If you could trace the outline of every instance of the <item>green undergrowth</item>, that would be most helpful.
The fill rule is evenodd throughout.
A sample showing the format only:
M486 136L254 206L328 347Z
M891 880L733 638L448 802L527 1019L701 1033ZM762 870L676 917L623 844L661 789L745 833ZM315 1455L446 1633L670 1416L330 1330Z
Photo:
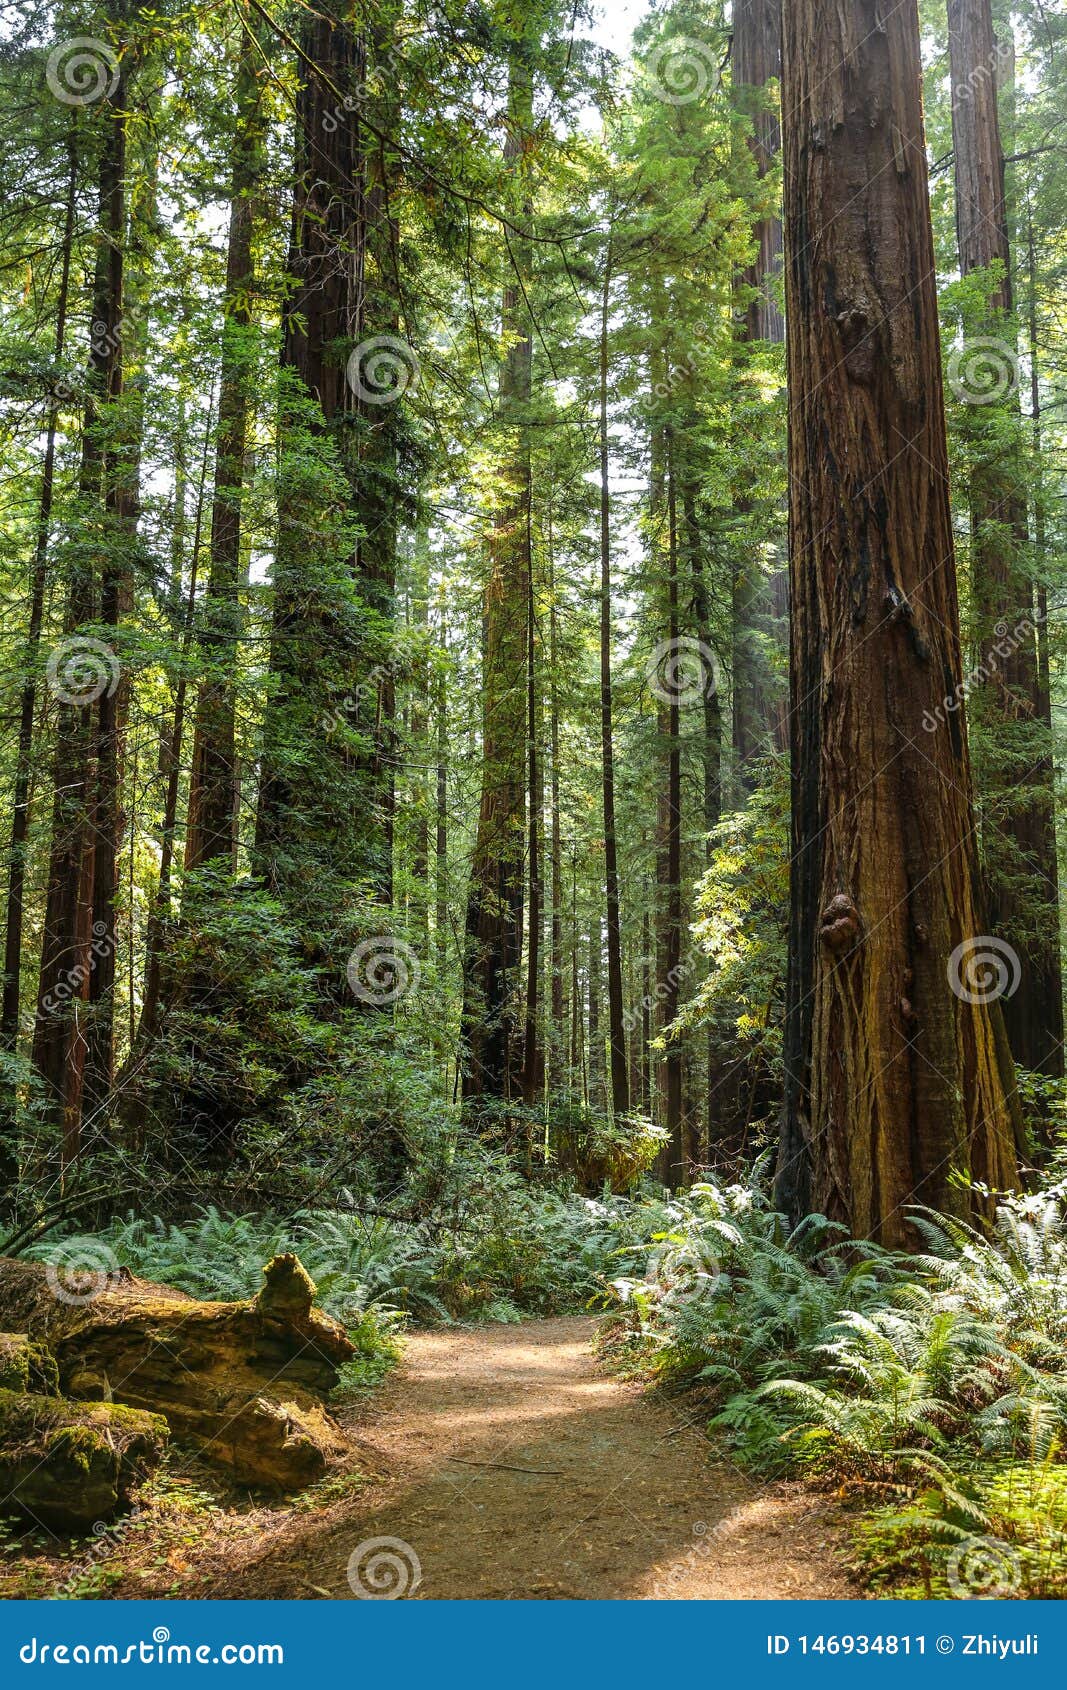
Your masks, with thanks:
M642 1260L656 1231L667 1223L668 1209L654 1191L636 1201L614 1196L582 1197L561 1186L532 1186L490 1158L481 1158L456 1179L448 1198L416 1220L375 1214L346 1192L341 1207L302 1210L289 1218L266 1215L229 1215L209 1205L182 1222L127 1214L91 1236L53 1236L25 1252L42 1260L112 1260L142 1278L174 1286L205 1299L249 1298L261 1288L263 1264L280 1251L295 1251L315 1281L319 1304L346 1326L358 1353L343 1371L340 1389L351 1394L375 1386L396 1360L405 1324L507 1322L604 1306L611 1277Z
M897 1255L847 1238L839 1227L817 1216L791 1232L757 1187L704 1184L672 1203L670 1225L657 1237L640 1274L616 1279L617 1310L603 1341L619 1364L703 1397L710 1431L753 1471L771 1477L802 1473L856 1500L864 1511L857 1531L856 1567L873 1590L901 1596L1067 1595L1067 1467L1063 1463L1067 1415L1067 1222L1062 1187L1002 1202L991 1237L955 1221L919 1211L914 1217L924 1253Z

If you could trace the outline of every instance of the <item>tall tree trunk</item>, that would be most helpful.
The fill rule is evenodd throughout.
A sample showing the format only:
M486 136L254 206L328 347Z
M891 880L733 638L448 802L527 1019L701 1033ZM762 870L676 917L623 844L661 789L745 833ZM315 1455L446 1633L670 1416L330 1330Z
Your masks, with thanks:
M419 635L410 695L410 801L413 811L412 868L412 890L411 897L413 924L423 950L427 946L430 935L430 836L431 798L428 775L431 755L430 721L432 665L429 632L430 550L428 528L421 522L415 537L413 564L414 577L411 601L411 625Z
M440 989L444 989L447 968L449 915L448 902L448 724L447 628L442 624L440 654L437 664L435 688L436 738L435 893L435 940Z
M961 683L961 663L915 0L890 8L865 0L829 11L816 0L794 0L784 16L787 308L789 326L792 652L793 867L785 1044L786 1085L777 1200L794 1217L813 1208L889 1245L912 1241L906 1210L916 1202L964 1215L987 1205L952 1176L969 1175L998 1191L1016 1184L1014 1077L998 1004L982 988L983 929L968 747L958 713L934 734L922 724Z
M482 793L468 898L462 1031L467 1063L463 1091L466 1099L515 1097L520 1089L515 1021L523 922L527 713L526 664L531 474L527 415L532 384L532 340L521 276L505 288L501 321L510 344L499 379L498 406L502 425L510 434L509 456L500 476L505 497L491 536L484 610ZM505 159L513 171L524 177L525 144L533 125L533 85L526 55L516 45L510 69ZM521 241L512 261L524 267L526 258Z
M562 1094L561 1080L567 1069L567 1032L563 967L563 922L564 890L562 880L562 842L560 800L560 736L557 662L558 658L558 617L551 507L547 514L547 549L549 612L549 698L551 766L550 802L550 842L552 889L550 945L551 961L551 1016L552 1038L551 1084L554 1092Z
M767 104L767 85L781 75L782 0L733 0L733 85L736 100L752 116L753 126L749 144L760 180L773 168L782 145L778 116ZM782 344L785 339L785 324L771 285L782 269L782 224L777 216L762 216L753 226L756 254L742 279L752 294L746 304L746 340Z
M611 1097L612 1110L617 1119L629 1113L630 1104L624 1021L621 925L615 797L613 733L611 594L612 590L608 412L610 290L612 274L612 249L609 237L602 291L599 360L600 560L600 679L603 812L605 851L607 974Z
M588 972L587 993L588 1015L588 1072L587 1099L590 1110L597 1113L603 1112L607 1104L604 1067L604 1048L600 1022L600 996L602 949L602 937L598 908L591 918L588 940Z
M989 430L990 408L983 403L977 414L985 435L978 443L970 488L975 594L984 667L991 678L982 689L982 702L1010 737L1020 715L1029 716L1046 749L1035 760L1033 744L996 773L1014 792L1011 813L995 825L1004 843L986 838L989 857L1010 857L1003 874L990 874L992 930L1017 953L1020 977L1016 988L1004 1001L1004 1015L1013 1054L1022 1066L1058 1077L1064 1073L1062 984L1059 947L1059 898L1050 735L1043 731L1032 583L1018 562L1028 543L1026 499L1018 450L1005 450L1000 432ZM989 0L948 0L957 229L961 275L999 263L1003 274L988 298L990 335L1011 340L1003 355L1013 357L1015 334L1003 157L997 103L998 50ZM1040 901L1045 944L1026 937L1034 928L1032 897ZM1003 403L992 408L1004 418L1019 406L1013 383L1008 383ZM1019 891L1020 876L1030 882L1030 897ZM1009 633L1009 655L1001 656L1005 628Z
M144 1051L158 1032L162 997L162 984L165 930L171 913L171 897L187 700L187 670L192 649L203 523L208 455L206 445L197 494L191 561L181 645L181 664L175 692L174 715L162 749L161 769L166 781L160 844L159 876L148 923L142 1009L132 1058ZM136 1133L143 1123L143 1094L137 1091L124 1111L124 1117ZM181 562L176 559L176 571L180 590Z
M143 173L147 186L140 204L127 206L128 86L124 71L117 91L116 144L120 150L108 216L110 256L109 304L103 337L112 345L108 391L113 437L106 442L103 460L107 548L102 562L99 619L104 627L117 629L129 618L133 607L144 410L142 397L130 375L143 359L151 285L151 256L154 245L156 157L152 138L146 140L152 151ZM93 856L92 948L84 1080L84 1110L95 1117L107 1114L114 1085L116 988L118 951L117 910L120 882L120 856L126 824L123 793L124 751L132 681L120 667L117 686L102 690L97 705Z
M243 16L236 72L236 112L232 152L227 260L222 306L223 318L219 383L219 401L208 581L199 636L200 653L206 671L197 696L186 831L185 866L190 871L212 861L228 867L235 836L236 673L241 615L239 592L244 466L253 356L251 341L255 202L265 167L264 128L257 35Z
M4 1050L14 1052L18 1038L22 952L26 848L30 811L30 780L37 693L36 673L41 643L54 487L55 453L60 407L58 395L50 403L38 506L34 554L31 570L31 601L26 647L26 671L21 693L10 841L5 937L3 998L0 1038ZM63 233L61 269L56 308L54 359L58 369L65 350L78 163L73 132L68 141L69 168Z
M62 1168L72 1166L80 1152L89 1024L86 1008L94 972L101 966L110 935L113 982L114 817L104 817L103 838L97 829L101 784L97 761L102 748L109 761L114 751L114 696L119 679L117 654L94 637L88 643L78 630L95 620L97 567L101 578L101 619L114 624L120 611L115 551L121 532L118 520L121 492L113 463L109 465L111 412L122 390L122 274L125 230L126 78L122 71L106 104L103 148L99 168L98 229L90 326L88 393L85 407L79 489L87 531L71 554L63 651L88 654L79 679L74 655L66 658L76 677L69 688L61 679L57 750L53 773L54 806L32 1059L45 1085L47 1114L60 1131ZM111 865L110 904L102 934L94 935L96 859L100 858L104 880ZM112 799L112 769L105 770L102 796Z
M672 686L659 710L659 738L665 745L664 785L661 795L661 846L659 858L660 920L657 946L659 983L662 989L662 1027L669 1030L679 1009L682 918L681 853L682 845L680 703L678 687ZM660 1156L661 1178L673 1188L684 1180L685 1150L682 1131L683 1051L679 1038L669 1038L662 1060L662 1091L668 1140ZM668 532L668 647L678 653L680 636L676 442L669 426L663 436Z
M411 379L410 351L397 338L368 335L371 313L387 310L381 250L389 242L383 142L373 135L373 161L361 112L370 82L366 43L357 39L342 0L330 0L328 7L306 14L302 25L292 226L288 266L292 284L284 315L282 448L305 439L283 481L275 565L270 664L272 685L265 718L254 858L258 871L291 911L305 954L319 966L323 1005L329 1007L345 993L345 956L336 946L338 923L352 907L356 890L371 882L382 905L392 899L393 737L392 664L374 664L364 627L372 620L380 629L391 617L395 517L381 518L395 421L382 421ZM334 445L336 452L307 452L309 442Z
M569 1067L569 1097L572 1105L579 1100L588 1105L588 1096L585 1075L582 1004L578 955L579 950L577 912L577 848L572 846L570 934L571 972L571 1021Z
M713 654L711 603L697 511L695 486L691 475L687 475L683 491L684 526L699 640L702 648L701 666L704 719L703 750L703 828L706 840L704 863L710 865L714 852L713 833L721 820L722 798L721 761L722 728L721 709ZM706 1085L704 1104L704 1138L709 1159L716 1140L716 1108L722 1101L718 1095L721 1078L721 1068L714 1025L709 1018L705 1041Z
M641 1009L640 1029L641 1053L641 1089L642 1107L646 1114L652 1114L653 1101L651 1046L652 1030L653 945L649 907L652 897L652 886L646 883L646 902L642 920Z
M732 735L737 770L742 786L747 786L751 762L772 747L784 752L789 741L785 712L776 705L760 634L769 623L777 627L788 617L788 576L783 569L765 580L757 560L745 558L735 570L733 588L733 702ZM767 104L767 84L781 76L781 0L733 0L733 85L735 102L753 118L749 146L760 182L772 169L781 150L779 117ZM782 226L778 216L761 215L752 228L756 257L739 278L746 294L740 326L743 343L751 347L763 342L779 345L785 341L785 323L771 284L782 270Z
M538 1041L541 951L542 905L543 898L540 831L544 797L539 750L540 709L538 695L536 657L536 611L532 567L528 573L527 646L526 671L527 678L528 770L528 866L529 892L527 926L527 976L522 1081L523 1099L528 1108L535 1103L543 1074ZM529 531L526 550L531 551Z

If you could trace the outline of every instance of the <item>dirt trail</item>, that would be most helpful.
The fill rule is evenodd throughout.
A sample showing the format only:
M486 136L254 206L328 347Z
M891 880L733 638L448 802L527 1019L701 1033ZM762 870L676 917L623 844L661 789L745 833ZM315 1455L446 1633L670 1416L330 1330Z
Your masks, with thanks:
M411 1550L421 1566L421 1582L408 1593L422 1599L525 1598L824 1598L857 1595L834 1564L841 1531L827 1503L795 1487L757 1488L730 1467L709 1463L706 1441L635 1387L620 1383L597 1365L591 1353L592 1319L569 1319L412 1335L402 1368L351 1429L361 1445L361 1466L384 1475L323 1516L298 1518L247 1552L242 1566L229 1557L224 1578L198 1595L349 1597L348 1562L358 1544L389 1538L404 1547L363 1552L361 1577L381 1590L410 1582Z

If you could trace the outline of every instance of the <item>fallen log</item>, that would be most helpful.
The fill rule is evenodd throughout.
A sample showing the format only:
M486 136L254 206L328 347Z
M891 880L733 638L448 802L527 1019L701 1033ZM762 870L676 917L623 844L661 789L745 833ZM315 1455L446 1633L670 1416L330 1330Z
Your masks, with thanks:
M118 1401L163 1414L175 1435L246 1483L283 1489L297 1489L321 1477L331 1460L345 1451L344 1437L325 1411L323 1399L337 1382L339 1367L356 1352L340 1324L314 1307L315 1286L295 1256L281 1255L265 1266L263 1290L251 1301L224 1303L198 1301L176 1290L126 1276L102 1277L97 1293L85 1299L83 1276L66 1298L57 1269L19 1260L0 1260L0 1324L26 1333L55 1356L63 1394L79 1399Z
M54 1359L44 1346L33 1341L23 1333L0 1333L0 1389L42 1395L59 1395L58 1369Z
M168 1433L163 1417L117 1404L71 1402L58 1397L0 1389L0 1512L5 1516L23 1516L56 1531L76 1532L109 1520L129 1503L134 1487L145 1479L161 1459Z

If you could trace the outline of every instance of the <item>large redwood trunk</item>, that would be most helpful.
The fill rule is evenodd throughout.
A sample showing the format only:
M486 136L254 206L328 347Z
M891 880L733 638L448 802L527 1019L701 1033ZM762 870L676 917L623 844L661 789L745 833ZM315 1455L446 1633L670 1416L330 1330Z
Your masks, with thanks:
M1024 1067L1062 1077L1064 1037L1051 736L1039 684L1032 583L1018 561L1028 542L1026 495L1018 452L1004 450L1001 425L1019 404L1013 383L1006 383L1002 404L981 405L973 415L976 428L984 431L975 442L970 490L973 561L979 644L989 678L977 703L1011 737L1020 718L1033 724L1025 747L990 774L1012 792L1010 812L992 826L984 841L992 861L990 927L1018 956L1019 988L1004 1000L1004 1016L1014 1057ZM958 243L961 275L999 263L1003 274L989 296L988 337L1002 343L1007 359L1015 340L1003 155L997 105L997 70L1009 56L998 51L989 0L949 0L948 10ZM1033 900L1042 905L1041 937L1033 937ZM1006 642L997 637L1006 628L1011 636ZM1007 657L996 648L1009 645Z
M922 724L962 682L915 0L887 9L875 0L829 9L814 0L793 0L784 17L787 303L790 397L793 823L793 882L785 1058L787 1081L778 1182L779 1201L795 1216L812 1207L888 1244L909 1242L908 1205L918 1202L965 1214L984 1205L951 1179L960 1172L999 1190L1016 1184L1014 1080L995 993L984 993L975 963L983 946L970 767L964 726L957 711L933 734Z

